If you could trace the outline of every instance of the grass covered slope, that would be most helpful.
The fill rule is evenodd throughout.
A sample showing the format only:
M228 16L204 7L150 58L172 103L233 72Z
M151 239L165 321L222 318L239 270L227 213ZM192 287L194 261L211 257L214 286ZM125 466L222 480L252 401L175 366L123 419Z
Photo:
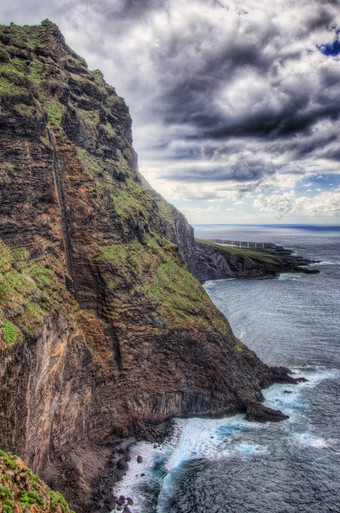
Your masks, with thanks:
M293 254L293 252L282 247L271 244L259 251L246 248L233 247L202 239L195 239L196 247L195 258L191 267L192 273L202 282L213 279L236 278L256 278L261 279L270 278L274 278L280 274L288 272L311 273L318 273L317 269L306 267L311 261L302 257Z
M87 248L98 267L106 267L110 276L106 293L113 302L121 303L125 294L130 297L130 286L154 304L159 304L164 311L175 302L178 310L185 310L192 297L196 300L196 313L204 315L204 308L197 307L199 299L208 306L208 301L191 276L186 273L174 247L166 240L161 218L155 219L155 202L144 189L134 168L134 153L131 146L130 119L123 100L116 95L113 88L106 85L100 72L89 72L85 62L66 47L56 26L47 21L36 27L2 26L0 33L2 44L0 70L3 126L21 139L10 138L10 151L3 149L2 160L3 179L2 188L5 199L10 182L14 180L13 196L5 209L14 222L2 224L4 245L0 247L2 272L4 279L0 320L3 324L3 341L7 346L20 339L24 333L35 333L47 312L65 310L75 299L65 286L64 274L66 270L73 293L83 294L73 279L74 255L66 255L64 266L58 257L60 238L65 250L71 252L66 240L72 224L88 222L93 234ZM53 206L57 178L52 173L55 157L53 145L58 147L61 162L56 165L65 169L60 197L72 196L76 209L71 213L58 215L63 208L59 196ZM175 285L179 296L174 300L170 287L164 287L165 301L157 295L160 277L166 267L174 277L181 273L183 278ZM15 312L11 310L5 315L5 305L14 300ZM36 255L28 249L29 244L41 245ZM25 178L20 171L23 165L31 167ZM49 176L43 176L46 163L50 167ZM31 198L37 209L29 210ZM11 247L12 237L16 237L15 248ZM113 232L113 241L106 235ZM41 204L36 204L38 192ZM185 322L190 324L190 318L184 318ZM8 213L10 205L14 212Z
M234 247L227 247L217 243L212 242L207 240L201 239L196 238L195 240L200 243L210 246L215 247L225 252L230 255L238 255L247 258L251 260L256 260L265 262L270 263L278 263L277 259L274 256L259 252L251 250Z
M0 400L4 413L0 418L1 445L6 450L18 454L53 487L62 491L76 511L94 511L101 506L110 510L98 497L107 478L118 479L121 467L119 445L128 437L154 438L161 428L157 427L174 416L215 415L245 410L262 400L261 387L286 377L286 372L269 368L235 339L226 319L214 306L198 281L188 271L177 248L190 245L191 228L173 208L164 208L145 187L136 168L131 132L131 120L125 103L105 81L100 71L89 71L85 62L67 46L57 26L46 20L39 26L0 26L0 192L1 196L0 213ZM169 240L169 226L175 227Z
M23 513L27 512L32 513L74 513L69 507L61 494L52 490L36 475L28 468L20 458L15 455L0 450L0 506L2 513Z

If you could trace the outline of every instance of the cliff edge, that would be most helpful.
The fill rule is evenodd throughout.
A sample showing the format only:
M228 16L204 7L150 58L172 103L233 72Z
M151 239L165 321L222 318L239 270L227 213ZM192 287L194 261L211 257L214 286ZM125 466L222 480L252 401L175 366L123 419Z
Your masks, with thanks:
M174 416L215 415L258 410L263 397L260 389L277 381L291 380L284 369L267 367L245 346L235 338L226 319L213 305L198 280L191 275L179 252L191 228L182 220L176 236L169 237L169 220L174 214L164 209L146 189L136 169L131 133L131 120L125 103L105 81L100 71L89 71L85 62L67 46L57 26L46 20L39 26L0 26L0 94L1 100L0 139L0 359L1 449L19 454L35 472L63 493L77 512L109 510L111 504L98 501L102 477L110 467L112 480L118 479L124 453L123 446L136 437L156 438L166 429L166 421Z

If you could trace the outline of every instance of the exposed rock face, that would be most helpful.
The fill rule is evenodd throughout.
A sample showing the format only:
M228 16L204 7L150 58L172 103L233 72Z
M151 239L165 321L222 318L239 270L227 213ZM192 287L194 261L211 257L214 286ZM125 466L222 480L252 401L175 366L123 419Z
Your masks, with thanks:
M46 21L37 27L0 26L1 163L0 280L0 334L1 342L0 393L1 414L0 419L1 447L19 454L41 476L63 493L77 511L94 511L98 507L96 495L104 469L119 467L119 444L125 444L136 436L154 438L161 428L155 426L174 416L215 415L243 411L262 400L261 387L287 378L286 369L269 369L245 346L236 340L225 317L216 309L197 280L188 272L180 254L190 251L191 229L180 215L165 210L146 190L135 168L135 155L131 145L131 120L125 103L104 81L100 71L90 72L84 61L68 48L56 25Z
M195 248L194 257L191 261L190 269L194 276L202 282L213 279L238 278L273 278L277 276L281 273L292 272L297 272L309 274L319 273L319 270L302 267L311 263L311 261L291 254L293 252L274 245L272 248L264 250L251 250L223 247L213 244L207 243L195 242Z
M265 422L269 421L274 422L279 422L288 419L289 417L285 415L280 411L273 410L268 408L261 404L255 403L253 404L248 404L245 419L252 422Z
M167 238L176 244L190 272L202 283L208 280L231 278L275 278L279 273L289 272L318 273L318 270L302 267L308 265L311 261L292 254L292 251L283 248L272 244L263 250L239 250L205 242L200 242L195 240L193 228L188 224L183 214L163 199L161 195L154 191L142 176L142 181L145 187L156 201L164 222Z
M199 244L197 244L195 240L193 227L189 225L184 215L168 202L158 193L157 193L143 177L140 177L145 188L156 202L159 211L161 216L165 232L167 239L176 244L181 255L189 270L196 278L200 279L198 276L198 262L202 259L199 253ZM209 270L210 266L208 259L203 257L207 275L212 275ZM214 278L210 277L200 281Z

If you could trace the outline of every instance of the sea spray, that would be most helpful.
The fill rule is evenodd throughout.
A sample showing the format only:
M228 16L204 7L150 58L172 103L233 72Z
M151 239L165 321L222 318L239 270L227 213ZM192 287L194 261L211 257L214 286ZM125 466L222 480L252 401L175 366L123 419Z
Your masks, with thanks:
M268 423L264 424L247 422L242 414L220 419L205 419L201 418L183 419L176 419L174 436L162 444L155 444L148 442L140 442L131 447L129 468L123 480L113 489L116 496L132 497L134 502L130 507L131 512L170 513L168 506L171 501L175 500L176 484L184 466L191 461L215 462L229 458L245 461L254 458L269 456L276 450L277 438L293 451L305 448L322 449L332 446L332 442L310 432L310 423L308 419L309 402L305 392L315 387L323 381L340 378L340 370L311 368L307 369L291 369L296 376L304 376L309 381L295 385L274 385L264 391L266 406L279 409L290 416L289 420L278 424ZM142 456L142 461L138 463L138 456Z
M299 254L322 262L318 264L322 270L320 274L293 279L265 280L222 280L209 282L204 286L214 302L227 316L235 333L270 365L285 365L292 369L294 377L304 376L309 381L295 385L275 385L263 391L266 405L289 415L289 419L278 424L270 423L263 424L246 422L241 415L220 419L195 419L177 420L179 431L171 446L136 445L134 449L133 466L118 487L125 496L132 496L136 503L130 509L135 513L244 513L269 511L273 513L339 513L340 480L339 445L340 406L337 400L340 392L339 316L340 298L338 283L339 269L339 237L325 235L307 238L290 234L281 239L272 239L275 230L271 230L269 241L295 248ZM143 462L137 465L137 454L143 455ZM258 232L253 239L259 240ZM220 238L229 238L222 234Z

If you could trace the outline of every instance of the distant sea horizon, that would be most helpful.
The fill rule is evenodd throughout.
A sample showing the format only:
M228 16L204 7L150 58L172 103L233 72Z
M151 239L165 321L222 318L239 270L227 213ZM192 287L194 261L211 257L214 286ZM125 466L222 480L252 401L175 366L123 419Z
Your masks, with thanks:
M211 224L196 223L191 225L194 229L194 234L196 238L205 239L212 239L231 240L247 242L267 242L279 244L284 244L288 242L287 237L291 243L296 237L305 236L313 238L323 236L338 237L340 232L340 225L302 224L242 224L220 223Z
M340 230L340 225L309 224L274 224L266 223L262 224L240 223L191 223L192 227L199 226L225 226L248 227L257 227L280 228L291 228L304 229L308 230L311 229L316 230L314 229L327 230L336 230L336 231Z

